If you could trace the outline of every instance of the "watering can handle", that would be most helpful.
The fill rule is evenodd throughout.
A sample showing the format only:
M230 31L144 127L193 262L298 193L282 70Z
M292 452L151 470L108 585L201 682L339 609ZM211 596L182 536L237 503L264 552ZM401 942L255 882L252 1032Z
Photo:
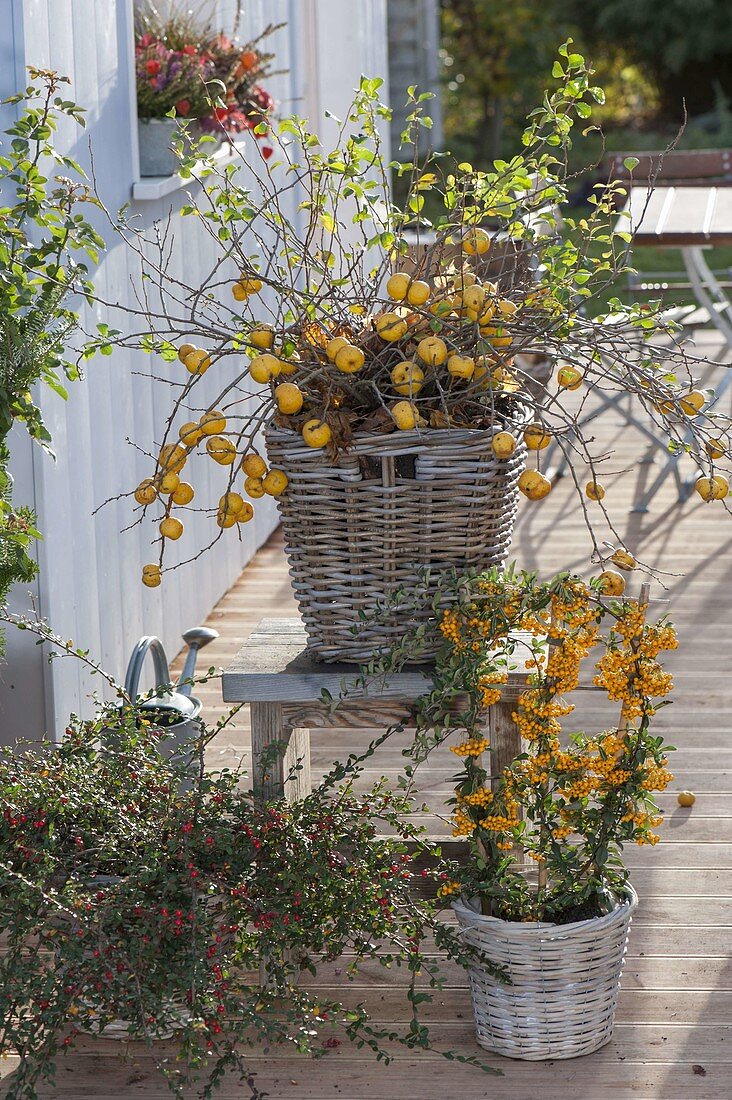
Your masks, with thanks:
M136 699L138 695L140 677L146 654L150 651L152 655L155 672L155 685L156 689L170 686L170 673L165 652L160 640L154 636L143 636L134 648L127 668L124 687L126 692L131 699Z

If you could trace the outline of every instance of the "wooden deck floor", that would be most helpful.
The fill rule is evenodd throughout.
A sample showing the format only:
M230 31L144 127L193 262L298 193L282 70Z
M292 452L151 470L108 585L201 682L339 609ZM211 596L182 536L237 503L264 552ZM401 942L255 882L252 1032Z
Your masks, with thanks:
M672 758L673 788L660 798L668 814L657 849L632 848L628 855L641 905L632 929L615 1037L601 1052L570 1062L526 1063L494 1059L505 1076L494 1078L432 1056L399 1055L390 1067L379 1066L367 1055L343 1046L321 1063L278 1056L252 1059L259 1085L274 1100L443 1100L450 1096L520 1100L537 1094L544 1100L591 1100L644 1098L720 1100L732 1096L732 692L730 685L732 622L732 521L720 504L704 505L696 497L679 507L670 479L644 516L628 511L657 467L641 464L646 448L640 437L609 415L596 425L597 438L612 453L602 479L609 489L607 499L626 544L651 565L663 570L672 614L680 632L681 646L668 662L675 675L674 705L660 712L659 726L678 749ZM205 653L211 665L224 666L264 614L295 614L279 537L275 534L214 611L209 621L222 635ZM589 545L570 484L565 479L540 506L523 502L513 547L519 563L548 575L563 567L586 571ZM145 1057L123 1065L107 1045L67 1059L47 1096L160 1100L168 1093ZM463 974L458 973L430 1009L435 1033L447 1046L473 1052L471 1012ZM381 1020L397 1019L404 1009L397 978L387 983L383 972L366 969L347 994L377 1006ZM314 774L368 735L335 730L313 735ZM227 763L248 751L247 715L243 712L212 748L212 765ZM438 761L427 773L425 793L435 806L445 790ZM210 717L222 714L218 685L212 680L203 692ZM584 698L577 724L602 721L594 696ZM691 787L698 797L692 810L678 808L675 791ZM378 774L398 767L398 752L389 749L382 758ZM244 1097L247 1091L234 1082L220 1090L222 1098ZM322 980L334 989L345 982L335 967ZM0 1064L0 1075L12 1072L12 1059Z

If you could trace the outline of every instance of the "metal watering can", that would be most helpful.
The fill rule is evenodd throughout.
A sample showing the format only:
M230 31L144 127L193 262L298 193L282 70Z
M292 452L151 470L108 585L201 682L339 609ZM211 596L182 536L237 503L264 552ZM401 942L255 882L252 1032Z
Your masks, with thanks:
M168 661L161 641L156 636L143 636L132 651L126 673L124 687L129 697L134 700L138 699L140 677L145 659L149 651L152 657L155 674L155 695L138 703L138 707L153 724L164 730L168 735L165 742L167 751L174 752L195 738L200 731L198 719L201 709L201 701L192 695L192 685L184 682L193 678L199 650L218 637L218 631L205 627L195 627L186 631L182 636L188 650L180 680L172 689Z

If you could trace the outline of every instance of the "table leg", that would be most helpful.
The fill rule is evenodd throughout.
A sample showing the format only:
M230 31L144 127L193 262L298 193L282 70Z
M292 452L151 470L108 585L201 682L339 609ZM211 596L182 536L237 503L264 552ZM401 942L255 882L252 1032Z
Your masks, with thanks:
M308 729L288 727L284 722L282 703L254 702L250 704L251 714L252 764L252 786L257 795L263 799L285 797L292 802L304 797L311 792L310 762L310 734Z

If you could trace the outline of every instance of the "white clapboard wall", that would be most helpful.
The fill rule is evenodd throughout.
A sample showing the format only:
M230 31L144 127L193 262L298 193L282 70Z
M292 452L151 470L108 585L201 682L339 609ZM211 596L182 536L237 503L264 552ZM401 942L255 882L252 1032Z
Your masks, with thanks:
M43 408L57 455L56 463L18 439L12 460L18 499L34 500L44 538L38 550L41 573L34 592L15 591L13 609L26 610L32 600L58 633L88 650L112 673L122 678L132 646L142 633L159 634L171 656L180 648L180 632L204 619L278 521L273 500L257 501L255 521L242 529L242 542L230 530L206 556L167 575L159 590L142 589L139 579L142 563L155 559L152 524L124 531L132 519L130 500L116 502L91 515L103 501L134 486L149 470L149 462L126 440L131 439L152 450L166 416L170 394L152 379L153 373L173 377L176 368L141 354L118 351L90 362L85 381L72 385L68 403L44 393ZM185 189L146 201L130 200L138 169L134 109L133 0L0 0L0 96L9 94L24 81L24 66L50 67L72 78L71 96L87 108L87 131L62 127L60 141L88 168L91 144L98 190L112 213L130 201L140 225L151 226L187 200ZM325 108L342 114L362 73L387 77L386 0L245 0L239 38L246 41L269 23L286 23L271 40L278 68L288 71L269 82L281 110L321 118ZM68 714L90 711L90 691L103 688L77 662L65 659L48 663L27 634L10 632L7 663L0 667L0 742L62 731ZM132 301L138 275L134 256L101 225L111 244L95 276L102 298L121 303ZM178 238L170 262L174 274L184 270L189 283L212 266L215 253L209 240L189 217L176 224ZM193 459L190 474L199 501L214 505L224 488L225 472L213 463ZM185 558L210 539L211 517L193 514L175 551ZM229 27L236 0L218 4L221 26ZM107 319L100 307L85 316L86 325ZM204 0L188 0L188 5L212 10ZM217 392L212 369L204 382Z

